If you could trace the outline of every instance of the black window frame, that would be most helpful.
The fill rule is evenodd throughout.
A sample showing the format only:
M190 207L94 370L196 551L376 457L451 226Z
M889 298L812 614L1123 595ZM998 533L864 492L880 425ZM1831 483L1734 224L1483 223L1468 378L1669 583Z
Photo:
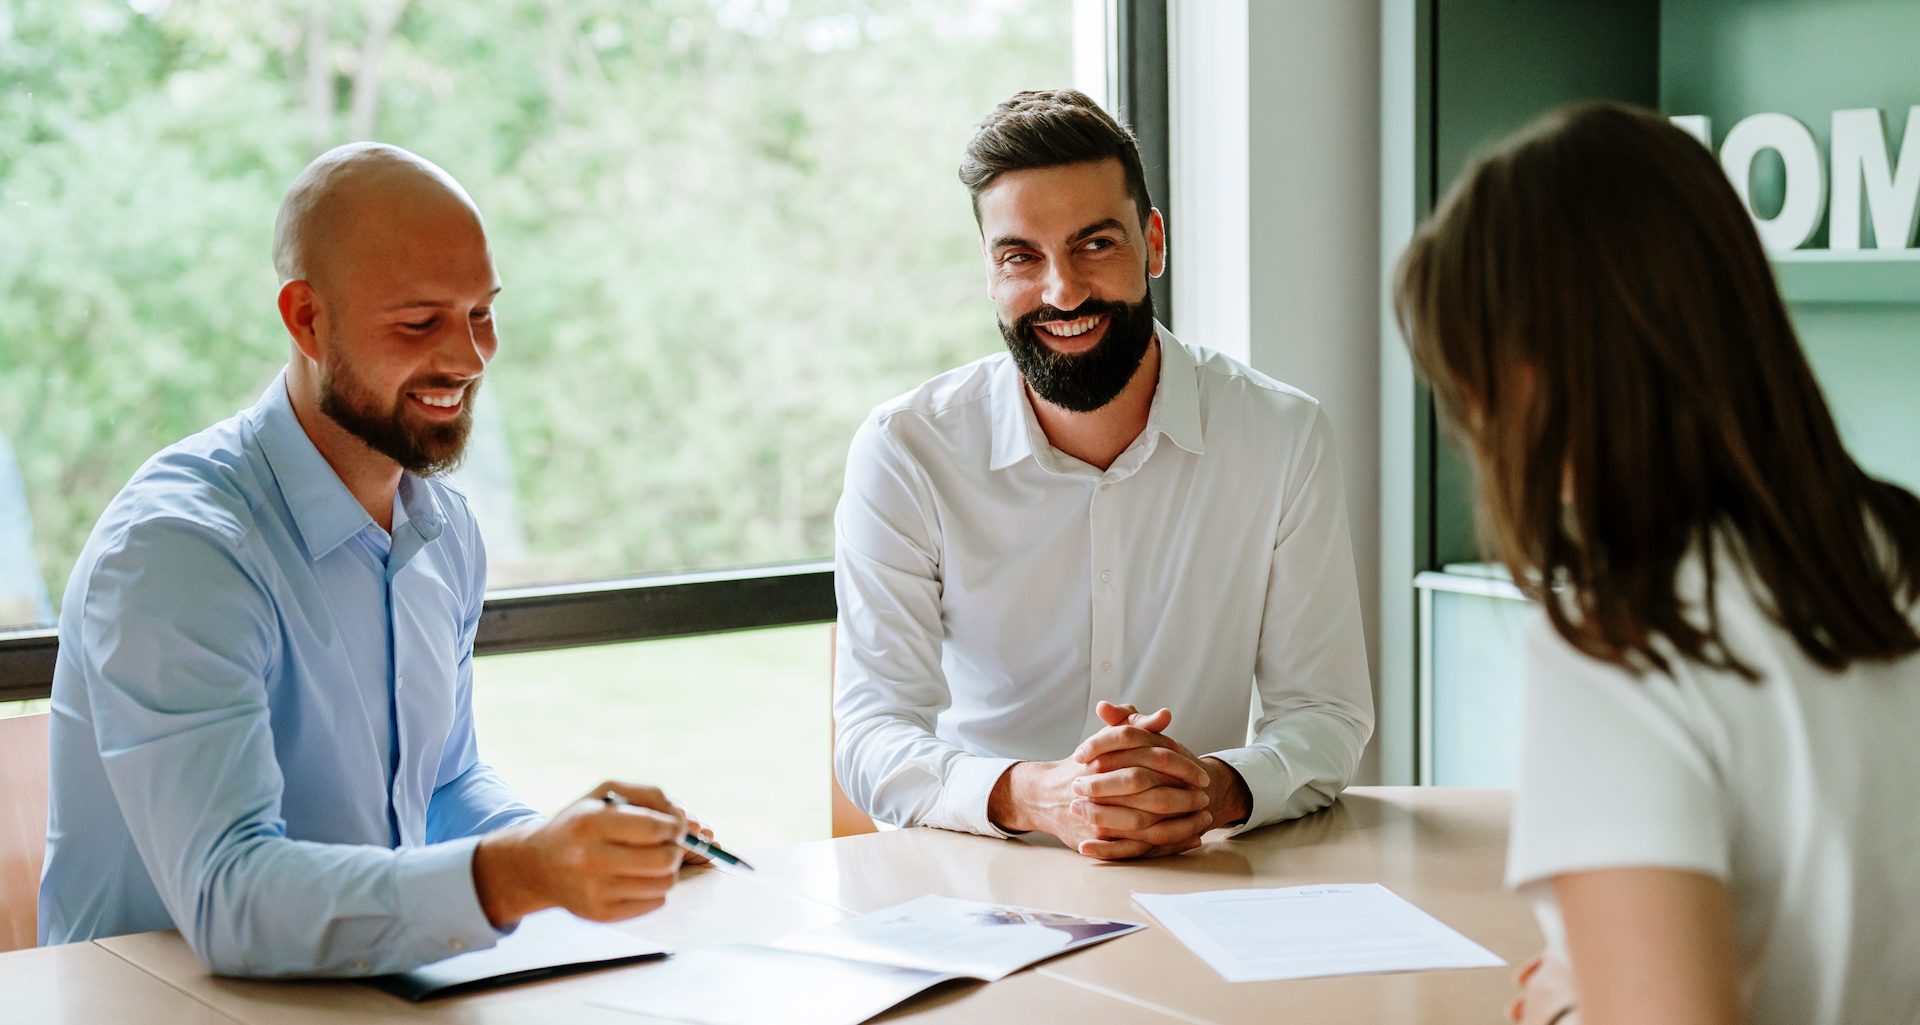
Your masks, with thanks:
M837 618L831 559L721 570L657 573L612 580L489 591L477 631L474 654L484 656L829 622ZM1111 10L1117 22L1109 27L1117 56L1115 114L1137 134L1150 194L1171 228L1168 27L1167 0L1118 0ZM56 628L0 632L0 702L49 698L59 646ZM1150 282L1160 321L1172 322L1171 275Z

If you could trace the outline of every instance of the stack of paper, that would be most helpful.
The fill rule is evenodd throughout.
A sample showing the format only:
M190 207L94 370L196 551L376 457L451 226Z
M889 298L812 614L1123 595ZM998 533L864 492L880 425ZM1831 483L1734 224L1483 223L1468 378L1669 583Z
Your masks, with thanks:
M1135 894L1133 898L1228 982L1268 981L1332 975L1495 966L1506 962L1377 883L1212 891L1186 894Z
M972 978L992 982L1040 960L1142 929L1144 925L929 895L900 905L785 938L772 947L724 946L693 952L644 973L595 1001L602 1006L706 1025L854 1025L931 986L953 979Z

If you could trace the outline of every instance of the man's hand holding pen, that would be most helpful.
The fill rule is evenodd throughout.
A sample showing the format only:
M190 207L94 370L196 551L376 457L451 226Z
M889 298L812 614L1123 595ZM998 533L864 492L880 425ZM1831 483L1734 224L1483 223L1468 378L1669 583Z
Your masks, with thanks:
M496 927L506 926L536 911L559 906L582 918L605 922L624 920L659 908L673 885L685 851L682 843L689 834L711 836L690 820L685 810L655 787L607 781L543 824L512 827L485 836L474 851L472 873L482 910Z

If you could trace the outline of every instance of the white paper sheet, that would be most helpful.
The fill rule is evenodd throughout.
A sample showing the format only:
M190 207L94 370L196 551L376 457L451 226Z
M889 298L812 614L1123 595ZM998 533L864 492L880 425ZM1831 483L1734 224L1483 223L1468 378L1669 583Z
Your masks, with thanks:
M609 1008L702 1025L854 1025L949 977L938 973L746 945L727 945L699 950L633 973L632 980L597 996L591 1002Z
M930 895L899 905L787 937L770 948L738 945L711 948L683 955L659 967L633 973L631 981L598 996L593 1003L616 1009L703 1025L854 1025L942 981L963 977L994 981L1037 961L1145 928L1140 924Z
M1185 894L1134 894L1134 899L1228 982L1266 981L1333 975L1497 966L1506 962L1379 884L1339 884L1271 889L1224 890Z
M773 944L780 948L995 981L1028 965L1070 950L1143 929L1143 925L1012 906L929 895L899 905L794 935Z

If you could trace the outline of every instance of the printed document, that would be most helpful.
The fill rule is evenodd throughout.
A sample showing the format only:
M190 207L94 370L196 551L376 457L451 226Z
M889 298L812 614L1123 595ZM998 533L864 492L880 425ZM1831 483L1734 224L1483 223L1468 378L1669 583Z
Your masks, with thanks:
M1333 975L1499 966L1506 962L1379 884L1341 884L1268 889L1223 890L1184 894L1134 894L1134 899L1228 982L1268 981Z
M724 946L692 952L646 971L593 1001L602 1006L702 1025L854 1025L933 985L967 977L992 982L1039 961L1142 929L1140 924L930 895L906 903L785 938L770 947Z

